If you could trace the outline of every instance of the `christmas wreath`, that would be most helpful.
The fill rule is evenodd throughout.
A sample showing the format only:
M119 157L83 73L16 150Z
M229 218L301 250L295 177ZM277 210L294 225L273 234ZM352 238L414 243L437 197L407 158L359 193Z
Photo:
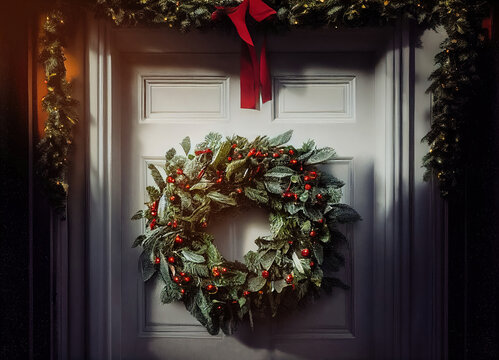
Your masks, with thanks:
M238 321L248 316L252 326L254 314L277 315L284 309L288 311L305 302L308 297L318 297L321 289L330 291L334 285L346 287L334 274L344 262L337 246L346 239L338 229L338 223L350 223L360 219L358 213L348 205L339 203L343 182L328 174L321 172L317 166L335 157L333 148L317 148L311 139L298 148L286 144L291 138L292 130L273 138L263 136L251 141L239 136L227 137L224 141L220 134L211 133L190 153L191 143L188 136L181 143L186 155L176 155L175 148L166 152L165 177L155 165L151 164L149 168L157 187L146 187L150 198L146 210L139 210L131 219L146 219L146 231L135 240L133 247L141 245L143 249L140 259L144 281L148 281L157 273L164 285L161 295L162 303L182 301L188 309L211 334L217 334L221 328L227 334L232 334ZM213 217L258 205L269 211L271 235L257 238L258 251L249 251L244 257L244 263L226 260L213 243L214 237L205 231Z

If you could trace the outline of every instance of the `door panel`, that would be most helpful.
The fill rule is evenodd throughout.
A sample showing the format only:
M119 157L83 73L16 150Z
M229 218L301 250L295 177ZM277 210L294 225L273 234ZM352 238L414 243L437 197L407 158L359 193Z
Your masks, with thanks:
M121 130L119 156L121 216L121 270L120 352L123 359L189 359L197 357L239 359L364 359L369 358L373 348L372 318L373 314L373 241L375 232L374 191L376 158L384 158L383 139L375 136L386 120L375 98L376 90L384 87L376 82L376 69L381 61L373 49L361 44L358 48L339 50L326 46L320 51L301 51L309 46L307 37L298 43L291 37L272 37L269 42L271 68L273 77L273 101L260 105L259 111L239 108L239 44L220 35L172 35L167 46L157 41L157 33L152 30L129 41L136 52L119 52L114 56L113 101L119 112L115 117ZM257 319L252 333L247 323L242 323L235 336L210 336L185 309L182 304L161 305L159 280L142 284L138 262L139 249L130 249L132 240L143 231L144 223L129 221L130 216L147 201L145 185L154 185L146 167L150 163L163 165L162 157L167 149L173 146L180 150L179 141L189 135L193 143L200 142L207 132L214 131L227 135L237 134L250 138L263 134L272 136L290 129L295 130L291 143L298 146L310 138L315 139L318 147L331 146L337 150L338 158L323 167L344 181L343 201L355 207L364 219L359 224L343 228L351 243L343 249L347 264L337 275L350 286L349 290L336 289L332 296L325 296L305 309L278 320ZM212 223L207 230L216 236L216 244L228 259L242 259L247 250L256 249L254 238L269 233L267 214L260 209L249 212L235 214ZM226 46L223 51L218 50L198 52L206 42L218 42ZM272 52L274 43L278 51Z

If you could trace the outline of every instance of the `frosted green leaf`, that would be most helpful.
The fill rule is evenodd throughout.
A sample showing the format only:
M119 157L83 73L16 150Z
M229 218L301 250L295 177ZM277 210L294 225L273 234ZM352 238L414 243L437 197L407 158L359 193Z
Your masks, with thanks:
M203 256L187 250L182 250L181 252L184 258L188 261L195 263L202 263L206 260L205 259Z
M186 155L188 155L190 151L191 145L190 137L188 136L186 136L182 141L180 144L182 147Z
M336 153L334 149L330 148L324 148L315 152L305 163L307 165L322 163L331 159L335 157Z
M287 143L291 139L293 132L293 130L289 130L284 133L277 136L269 140L269 146L278 146Z
M266 279L261 276L257 276L257 277L250 278L248 282L248 290L253 292L257 292L258 291L265 285L266 281Z

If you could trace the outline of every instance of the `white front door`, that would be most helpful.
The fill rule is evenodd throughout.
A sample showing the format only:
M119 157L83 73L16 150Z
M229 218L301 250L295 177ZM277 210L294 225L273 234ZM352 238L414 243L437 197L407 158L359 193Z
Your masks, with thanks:
M114 30L108 39L109 57L102 65L109 67L109 94L112 100L112 118L108 138L112 161L107 179L109 206L109 276L104 285L109 293L107 325L110 345L105 352L110 358L137 359L367 359L391 353L392 334L386 324L393 320L393 314L384 314L385 296L396 292L397 262L390 251L392 235L386 219L393 213L390 191L394 189L394 139L397 105L394 99L398 95L395 81L396 61L392 31L373 30L348 33L322 32L298 32L269 38L268 49L273 81L273 100L254 110L240 109L239 66L240 43L235 35L191 33L184 35L163 30ZM361 214L363 221L344 229L350 245L343 249L347 264L337 275L350 286L349 290L336 289L332 296L324 295L320 301L282 319L257 320L253 333L246 322L241 324L234 336L211 336L188 312L181 303L163 305L160 301L161 281L154 279L143 285L138 262L140 249L131 249L132 242L143 230L144 223L130 221L130 217L147 202L146 185L154 185L146 167L150 163L162 165L165 151L174 146L180 151L179 141L189 135L193 143L201 142L205 134L213 131L226 135L237 134L251 139L259 135L276 135L290 129L295 130L291 143L298 146L308 139L314 139L318 147L330 146L336 149L339 157L324 168L344 181L343 202L350 204ZM270 231L266 214L259 209L241 216L221 219L207 230L215 234L217 244L226 258L241 260L247 251L256 248L253 239ZM90 344L100 344L102 333L90 331ZM98 303L90 299L90 311Z

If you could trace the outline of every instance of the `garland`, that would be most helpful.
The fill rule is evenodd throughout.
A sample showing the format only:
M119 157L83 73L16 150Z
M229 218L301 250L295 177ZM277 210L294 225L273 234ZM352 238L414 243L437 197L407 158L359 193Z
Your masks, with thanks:
M428 90L433 94L432 130L422 139L431 147L422 161L427 170L425 179L429 179L432 174L437 177L442 196L446 197L459 183L465 167L463 148L465 137L465 124L471 120L470 105L480 95L481 83L478 73L478 60L486 38L481 22L488 12L487 1L482 0L267 0L267 4L277 11L275 19L258 25L262 30L281 31L296 27L353 27L390 25L401 19L411 19L424 28L444 27L448 37L441 45L441 51L435 58L437 68L430 78L432 84ZM64 77L64 58L62 50L63 31L58 21L63 20L61 12L52 12L43 28L46 40L42 42L42 54L49 55L50 60L42 56L46 68L48 87L53 88L54 95L44 98L44 106L50 114L40 149L39 167L42 177L46 179L57 206L63 206L65 175L67 152L71 139L71 130L75 117L65 115L73 113L74 102L70 100ZM230 7L238 5L238 1L216 0L140 0L135 1L117 0L86 0L98 13L109 17L119 26L143 25L152 26L166 26L184 31L195 29L229 28L233 26L227 16L216 16L216 6ZM247 19L250 26L253 20ZM58 68L56 73L51 68Z
M331 291L332 285L347 287L333 275L345 261L337 249L346 240L337 227L337 223L350 223L361 219L356 211L346 204L340 204L342 182L333 176L321 172L316 166L334 158L335 152L330 148L317 149L311 139L298 149L285 144L291 139L292 130L274 138L258 137L252 142L238 135L222 140L221 134L209 133L203 143L197 145L194 154L190 154L191 143L188 136L181 143L186 156L176 155L175 148L167 151L165 167L160 170L154 165L148 165L157 187L147 186L149 196L148 209L138 211L132 219L146 219L146 231L135 240L133 247L141 245L143 249L140 259L144 282L157 274L164 284L161 296L162 303L180 300L211 334L217 334L221 328L225 334L232 334L238 322L248 315L252 326L254 314L275 316L293 309L310 298L318 297L322 289ZM225 260L213 243L214 237L204 231L215 217L227 215L255 206L269 210L271 235L257 238L258 251L249 251L244 257L244 263Z
M43 64L45 72L45 82L47 86L47 95L42 98L43 110L49 114L44 129L44 134L37 147L38 158L36 170L55 208L60 211L64 210L68 188L66 176L69 163L68 159L73 137L73 128L78 120L78 115L75 108L78 102L71 97L71 90L66 78L66 73L64 52L66 19L62 12L57 10L48 14L43 25L43 33L41 39L41 49L38 60Z

